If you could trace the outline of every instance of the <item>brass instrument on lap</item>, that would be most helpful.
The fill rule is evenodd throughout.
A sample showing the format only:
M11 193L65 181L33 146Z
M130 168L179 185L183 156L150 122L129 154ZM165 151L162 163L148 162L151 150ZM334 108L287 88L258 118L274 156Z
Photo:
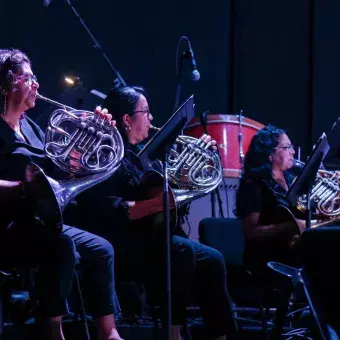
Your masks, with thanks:
M340 174L334 171L328 171L320 169L317 173L316 179L311 191L311 202L315 205L316 209L314 219L311 224L311 227L314 228L332 223L340 220ZM307 202L306 195L302 195L298 200L296 208L303 213L307 211ZM302 168L305 164L298 160L294 160L295 166Z
M180 206L210 193L218 186L222 179L222 167L220 157L216 152L209 150L210 143L206 143L202 140L189 136L181 135L177 137L174 147L170 150L167 165L167 174L172 185L172 189L175 199L176 205ZM150 128L158 131L160 129L151 125Z
M31 186L36 186L33 191L40 194L34 196L34 211L43 224L47 223L62 227L62 214L65 207L75 196L110 177L117 169L124 154L124 145L120 134L117 129L101 116L88 111L77 110L37 94L37 98L59 107L51 114L46 134L45 153L60 169L72 175L77 175L81 177L73 179L58 181L49 177L35 164L29 165L26 170L27 182L31 182L30 178L33 178Z
M45 136L45 151L47 156L60 168L66 172L81 175L86 175L96 173L115 168L123 156L124 150L123 142L121 136L116 128L111 126L105 119L91 112L82 110L77 110L37 94L37 98L59 107L59 108L52 113L49 119L49 124ZM80 159L76 158L72 156L72 150L81 153Z

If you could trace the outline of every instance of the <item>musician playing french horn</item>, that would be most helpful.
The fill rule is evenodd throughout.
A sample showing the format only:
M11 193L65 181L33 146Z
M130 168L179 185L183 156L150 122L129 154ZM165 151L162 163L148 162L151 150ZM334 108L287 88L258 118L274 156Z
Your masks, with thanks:
M89 302L88 311L91 312L98 325L98 338L102 340L121 340L117 331L113 313L119 309L114 283L113 249L111 244L103 238L76 228L64 225L62 232L57 234L50 230L45 230L35 221L28 218L29 213L25 213L29 204L28 200L23 199L15 202L9 201L1 204L0 235L0 263L28 264L39 264L39 279L37 283L39 304L39 315L45 330L42 339L65 339L61 327L62 316L65 312L65 301L70 291L76 259L76 250L80 255L84 270L85 284ZM4 180L21 181L25 189L25 172L27 165L33 162L37 164L46 171L49 175L53 174L53 164L44 154L44 135L38 126L25 115L26 111L34 107L39 84L31 68L31 63L29 59L23 52L13 49L2 49L0 53L0 88L1 92L0 123L0 178ZM99 107L95 110L95 115L102 115L107 121L111 119L106 110Z
M163 210L162 193L148 200L140 200L139 184L144 173L143 168L148 168L147 164L137 164L129 152L138 153L149 134L151 122L153 118L143 89L139 87L126 87L118 89L111 89L104 103L117 122L117 126L125 142L125 156L120 167L112 177L80 195L78 200L85 212L89 212L85 218L85 222L91 221L90 226L95 220L100 227L106 221L105 227L98 232L112 241L117 254L116 261L118 267L122 266L124 275L130 275L136 279L141 279L150 288L146 291L153 294L164 287L162 271L164 267L162 225L157 229L156 220L141 218L145 215L153 214ZM224 260L222 254L213 249L175 234L172 239L172 283L173 313L172 317L173 329L173 339L180 340L180 325L184 323L185 313L185 305L191 301L190 295L195 294L200 305L210 338L215 339L235 338L236 326L232 316L226 284L226 274ZM205 135L201 137L204 142L215 145L210 136ZM97 215L93 215L89 209L96 202Z
M278 212L276 208L280 205L288 206L284 198L295 177L291 170L294 164L294 147L285 131L274 126L268 125L257 133L252 139L246 155L240 184L237 196L237 216L243 220L243 228L245 239L244 262L246 266L254 271L264 273L270 272L266 265L268 261L275 261L298 266L300 260L299 251L299 234L305 230L305 223L297 218L298 229L294 221L280 221L277 216Z

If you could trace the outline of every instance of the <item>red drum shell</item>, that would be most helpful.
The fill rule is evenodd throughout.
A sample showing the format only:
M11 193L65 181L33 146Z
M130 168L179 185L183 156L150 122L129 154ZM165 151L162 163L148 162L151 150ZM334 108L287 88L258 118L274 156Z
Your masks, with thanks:
M207 116L207 132L212 138L216 140L219 148L223 170L224 177L239 177L241 172L240 151L239 135L241 132L242 140L242 148L244 155L247 152L251 139L260 129L264 128L264 125L256 121L242 116L242 125L240 128L239 115L217 114L212 114ZM197 138L201 137L204 133L204 129L199 118L194 118L185 130L185 134Z

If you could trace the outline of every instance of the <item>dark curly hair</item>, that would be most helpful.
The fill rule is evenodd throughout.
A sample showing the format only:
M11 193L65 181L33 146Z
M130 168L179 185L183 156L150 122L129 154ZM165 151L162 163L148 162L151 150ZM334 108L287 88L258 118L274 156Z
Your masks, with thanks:
M269 158L274 149L279 143L279 139L281 135L286 133L286 131L271 125L269 125L259 131L253 136L244 160L244 164L239 188L237 193L235 214L240 217L243 217L242 201L243 195L246 194L243 189L246 182L254 182L264 184L276 197L277 193L273 187L272 182L272 163Z
M280 136L286 133L286 131L271 125L269 125L257 132L252 139L250 143L249 148L244 160L244 166L242 172L242 178L245 179L259 180L268 179L272 178L272 163L269 159L270 154L273 152L274 148L278 146Z
M27 55L21 51L17 49L0 49L0 112L4 106L4 102L5 96L7 92L13 89L14 83L14 79L15 75L19 72L23 64L28 63L31 67L31 62Z

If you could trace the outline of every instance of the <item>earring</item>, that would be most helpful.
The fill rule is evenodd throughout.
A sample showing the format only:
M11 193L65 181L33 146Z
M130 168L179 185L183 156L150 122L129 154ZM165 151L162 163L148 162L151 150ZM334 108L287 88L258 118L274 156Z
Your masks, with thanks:
M126 131L130 131L131 129L132 128L128 125L126 125L125 128Z
M7 92L8 94L7 90L5 93L4 91L4 106L3 115L6 115L7 113Z

